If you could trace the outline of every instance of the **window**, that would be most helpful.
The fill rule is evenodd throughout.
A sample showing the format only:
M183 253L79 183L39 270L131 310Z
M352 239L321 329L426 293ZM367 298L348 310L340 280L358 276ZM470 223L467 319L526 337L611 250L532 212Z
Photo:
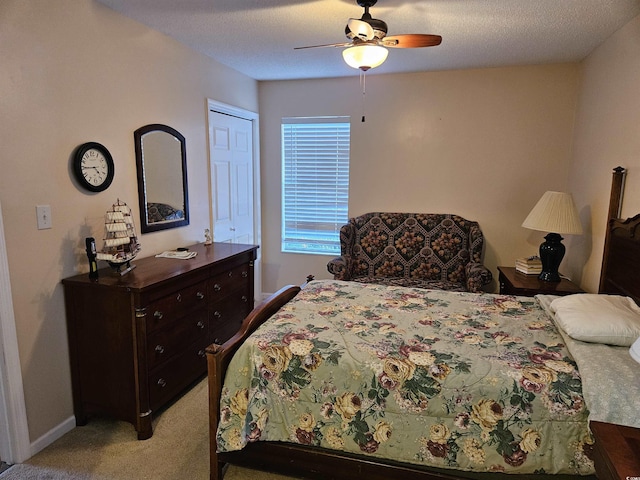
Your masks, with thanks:
M350 152L350 117L310 117L308 118L282 118L282 252L340 255L339 229L348 221L349 156Z

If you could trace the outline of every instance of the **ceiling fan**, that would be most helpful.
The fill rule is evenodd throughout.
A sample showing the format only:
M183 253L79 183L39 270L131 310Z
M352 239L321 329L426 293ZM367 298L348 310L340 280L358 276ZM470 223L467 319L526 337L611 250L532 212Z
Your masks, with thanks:
M350 18L345 29L345 34L350 41L346 42L302 47L298 47L294 49L300 49L324 47L347 47L343 52L343 56L347 64L355 68L365 71L380 65L385 61L388 54L386 47L393 48L416 48L436 46L441 43L442 37L438 35L426 34L402 34L390 36L386 36L388 30L387 25L384 21L373 18L369 12L369 8L376 4L378 0L356 0L358 5L364 8L364 13L360 19Z

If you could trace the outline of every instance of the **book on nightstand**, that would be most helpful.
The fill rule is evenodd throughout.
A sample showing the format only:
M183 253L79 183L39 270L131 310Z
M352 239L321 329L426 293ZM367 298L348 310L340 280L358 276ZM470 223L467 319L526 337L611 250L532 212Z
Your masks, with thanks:
M515 267L518 272L529 275L538 274L542 273L542 264L540 258L537 256L526 257L517 259L515 263Z

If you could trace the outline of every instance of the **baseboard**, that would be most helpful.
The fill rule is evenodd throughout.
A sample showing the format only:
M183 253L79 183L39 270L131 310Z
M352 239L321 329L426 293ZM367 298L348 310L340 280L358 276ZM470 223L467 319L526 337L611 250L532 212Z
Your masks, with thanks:
M72 416L67 419L31 443L31 456L36 454L76 427L76 421L75 416Z
M266 293L262 292L261 296L261 300L265 300L266 299L273 294L271 293Z

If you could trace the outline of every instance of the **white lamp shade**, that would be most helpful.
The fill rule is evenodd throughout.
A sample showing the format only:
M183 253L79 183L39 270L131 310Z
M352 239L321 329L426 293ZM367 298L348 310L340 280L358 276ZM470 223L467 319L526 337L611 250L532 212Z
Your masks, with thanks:
M384 47L378 45L366 44L349 47L343 50L343 57L346 63L353 68L365 70L379 66L386 60L389 51Z
M638 338L632 345L630 348L630 352L629 350L631 356L636 362L640 363L640 338Z
M571 194L562 192L547 191L533 208L521 226L529 229L560 234L583 234L582 226L574 203Z

